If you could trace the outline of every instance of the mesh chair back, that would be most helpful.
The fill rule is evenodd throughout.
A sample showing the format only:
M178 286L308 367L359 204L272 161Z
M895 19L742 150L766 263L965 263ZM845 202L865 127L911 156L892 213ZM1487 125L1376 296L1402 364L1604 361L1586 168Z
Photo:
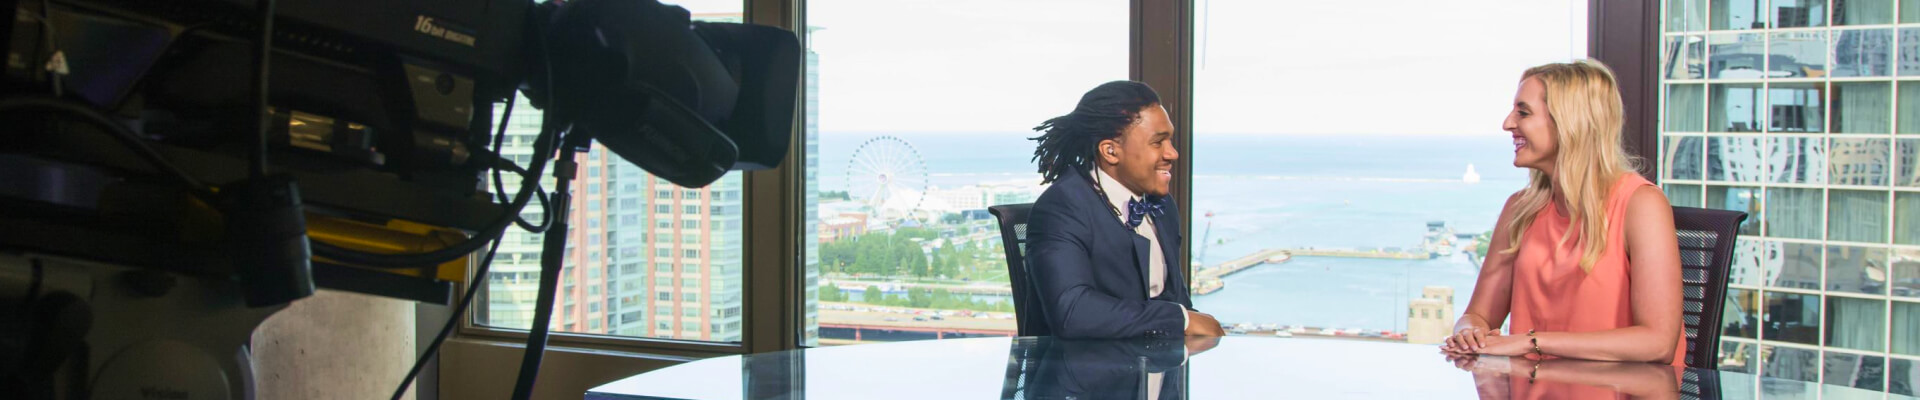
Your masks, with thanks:
M1713 369L1717 367L1717 356L1730 267L1739 226L1748 215L1744 212L1686 207L1672 207L1680 252L1683 282L1683 324L1687 340L1685 360L1689 367Z
M1711 370L1688 368L1682 372L1678 398L1682 400L1718 400L1722 398L1720 387L1719 373Z
M1024 257L1027 240L1027 223L1032 207L1031 203L990 206L988 211L998 218L1003 241L1013 297L1018 336L1051 336L1050 328L1046 326L1046 319L1040 314L1039 297L1036 289L1032 283Z

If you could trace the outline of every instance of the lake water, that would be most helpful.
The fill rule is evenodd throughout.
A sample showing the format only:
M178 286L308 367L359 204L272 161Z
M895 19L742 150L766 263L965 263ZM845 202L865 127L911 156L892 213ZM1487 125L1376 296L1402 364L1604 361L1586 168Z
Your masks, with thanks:
M1505 198L1524 184L1525 171L1511 167L1511 137L1500 132L1474 136L1334 135L1199 135L1193 149L1182 149L1185 157L1195 157L1193 208L1189 209L1196 260L1211 265L1268 248L1314 247L1329 248L1413 247L1419 243L1429 221L1444 222L1463 234L1490 231ZM1417 298L1423 286L1447 286L1455 289L1455 312L1464 311L1478 269L1463 256L1431 260L1397 260L1301 257L1284 264L1261 266L1228 277L1226 290L1195 298L1196 307L1228 323L1268 323L1348 329L1404 330L1408 298ZM845 190L849 156L865 140L881 135L898 136L917 149L928 170L930 186L954 187L985 182L1038 182L1031 159L1033 133L827 133L820 142L820 189ZM1461 181L1470 164L1482 178L1476 184Z

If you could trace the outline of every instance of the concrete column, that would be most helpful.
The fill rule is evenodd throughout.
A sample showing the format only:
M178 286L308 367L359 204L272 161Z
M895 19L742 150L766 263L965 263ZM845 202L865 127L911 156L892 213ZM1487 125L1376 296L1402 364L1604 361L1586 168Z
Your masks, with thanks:
M415 304L409 301L322 289L270 317L255 331L252 340L255 361L257 398L265 400L289 399L387 399L416 358Z

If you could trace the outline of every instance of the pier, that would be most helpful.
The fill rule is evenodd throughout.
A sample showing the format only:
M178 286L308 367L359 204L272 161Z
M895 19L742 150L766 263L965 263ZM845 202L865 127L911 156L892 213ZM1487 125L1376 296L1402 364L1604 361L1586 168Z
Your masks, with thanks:
M1195 294L1200 295L1210 294L1225 287L1222 278L1256 266L1271 263L1284 263L1292 257L1291 251L1286 249L1265 249L1213 266L1203 266L1195 269Z
M1391 248L1369 249L1335 249L1296 248L1292 249L1263 249L1242 257L1212 266L1197 267L1194 273L1195 295L1205 295L1223 289L1225 277L1259 265L1284 263L1297 256L1359 258L1420 260L1432 258L1432 253Z
M1393 249L1306 249L1294 249L1285 251L1294 256L1338 257L1349 258L1403 259L1408 260L1421 260L1433 258L1432 253L1397 250Z
M907 282L821 278L822 283L834 286L844 290L862 290L869 286L876 287L888 294L905 294L909 288L918 288L930 290L944 289L954 294L998 296L1011 297L1012 293L1009 286L997 284L976 282L970 283Z

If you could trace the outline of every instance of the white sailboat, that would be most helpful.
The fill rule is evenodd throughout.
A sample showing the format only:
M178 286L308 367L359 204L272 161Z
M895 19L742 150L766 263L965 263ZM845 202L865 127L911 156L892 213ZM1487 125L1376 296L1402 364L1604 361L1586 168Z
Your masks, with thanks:
M1479 174L1476 172L1473 164L1469 164L1462 178L1463 182L1470 184L1474 184L1480 182L1481 178Z

